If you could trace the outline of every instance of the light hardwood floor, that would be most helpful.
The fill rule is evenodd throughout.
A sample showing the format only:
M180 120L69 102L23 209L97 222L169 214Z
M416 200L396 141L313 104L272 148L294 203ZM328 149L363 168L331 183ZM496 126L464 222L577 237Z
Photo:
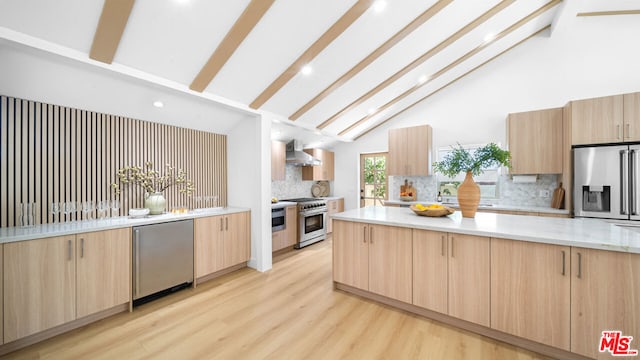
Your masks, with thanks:
M270 272L260 273L250 269L244 269L217 279L135 308L134 313L123 313L7 355L12 359L283 359L546 359L540 355L426 319L333 289L331 270L331 241L325 241L295 252L281 255Z

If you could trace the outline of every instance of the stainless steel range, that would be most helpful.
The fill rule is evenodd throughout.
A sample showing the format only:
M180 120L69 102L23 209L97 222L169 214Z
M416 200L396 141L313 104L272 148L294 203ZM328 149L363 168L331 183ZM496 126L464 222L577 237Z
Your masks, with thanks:
M301 248L323 240L326 238L327 204L326 200L314 198L298 198L294 199L287 199L282 201L289 201L297 203L298 213L298 240L295 248Z

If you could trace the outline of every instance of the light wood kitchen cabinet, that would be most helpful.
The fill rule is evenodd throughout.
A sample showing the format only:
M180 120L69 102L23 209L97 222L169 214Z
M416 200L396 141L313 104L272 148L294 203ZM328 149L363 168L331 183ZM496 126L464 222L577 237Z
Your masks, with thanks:
M563 158L562 154L563 142L563 112L562 108L551 109L510 114L507 119L507 128L508 148L512 156L510 174L561 174L563 169Z
M624 94L623 104L624 103L623 115L624 121L624 137L625 141L640 141L640 92L637 93Z
M413 304L424 308L446 314L448 313L448 233L413 229Z
M567 105L571 123L572 145L605 143L612 143L625 141L623 133L624 132L623 95L616 95L605 97L573 101Z
M322 162L322 164L318 166L306 166L302 167L302 180L325 181L334 180L335 175L334 164L334 152L322 149L305 149L304 151Z
M635 336L632 344L635 350L639 348L637 340L640 333L640 279L640 254L635 254L619 252L579 248L571 248L571 351L589 357L599 359L611 358L610 353L600 353L598 349L603 330L619 330L624 335Z
M449 246L448 273L449 277L448 312L451 316L488 327L490 323L490 238L484 237L449 233Z
M389 130L388 135L388 148L387 175L420 176L427 176L431 174L432 128L428 125L422 125L413 127L394 129Z
M250 212L242 212L223 216L225 217L224 246L224 258L223 265L225 268L247 262L250 257Z
M3 286L0 285L0 345L4 343L4 331L3 333L4 326L3 313L4 313L3 302L4 304L3 290ZM3 244L0 244L0 281L3 281Z
M569 351L570 349L570 247L492 238L491 243L491 327L497 330Z
M7 343L71 321L76 318L76 286L75 235L16 242L4 244L4 292L4 342Z
M327 201L327 209L328 207L327 216L328 219L326 227L327 234L332 233L333 229L332 225L333 223L331 216L334 214L339 213L344 211L344 200L345 199L341 198L340 199L336 199L330 200Z
M297 240L297 206L287 206L285 209L285 229L280 231L272 232L272 251L277 251L286 248L292 248L296 244Z
M394 299L409 303L412 299L412 246L411 229L396 227L336 221L335 225L333 242L334 250L334 281L355 287Z
M131 298L130 274L131 258L130 228L123 228L119 229L80 234L76 236L76 254L77 262L76 266L77 278L77 318L79 318L129 302Z
M196 261L196 278L208 275L223 269L248 261L250 254L250 211L232 214L208 217L195 219L194 224L194 234Z
M286 158L286 143L277 141L272 141L271 146L271 180L285 180Z
M333 280L337 282L357 288L365 290L369 290L369 256L368 233L368 224L335 220L333 226Z

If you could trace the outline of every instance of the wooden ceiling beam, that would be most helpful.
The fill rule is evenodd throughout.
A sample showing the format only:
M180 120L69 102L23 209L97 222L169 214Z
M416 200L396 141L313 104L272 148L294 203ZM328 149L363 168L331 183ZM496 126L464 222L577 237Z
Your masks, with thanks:
M498 34L490 40L486 41L438 71L431 76L428 81L414 86L380 107L374 112L365 116L348 127L339 133L340 137L367 121L381 112L387 109L422 87L464 62L500 39L510 34L538 16L559 4L563 0L552 0L523 18Z
M446 48L457 40L471 31L502 10L513 3L516 0L504 0L499 3L455 33L419 57L363 95L333 115L316 127L319 129L323 129L335 121L340 117L363 103L426 61Z
M475 71L514 48L543 32L551 28L551 24L546 26L501 52L461 75L441 87L437 89L401 110L364 131L354 138L352 139L355 141L369 133L384 124L405 112L434 95L455 83Z
M440 0L413 20L413 21L398 32L392 37L348 71L304 105L293 114L289 116L290 120L295 121L328 96L334 91L343 85L407 36L425 23L453 1L454 0Z
M302 67L310 62L349 27L373 4L374 0L359 0L317 40L295 61L252 102L249 106L254 109L258 109L270 99L299 72Z
M105 0L101 14L90 51L89 56L92 59L109 64L111 64L113 60L127 23L135 0Z
M589 12L577 13L576 16L579 17L603 16L620 15L638 15L640 14L640 10L618 10L616 11L607 11Z
M189 86L190 89L199 92L203 92L219 72L240 45L261 19L271 6L275 0L252 0L234 24Z

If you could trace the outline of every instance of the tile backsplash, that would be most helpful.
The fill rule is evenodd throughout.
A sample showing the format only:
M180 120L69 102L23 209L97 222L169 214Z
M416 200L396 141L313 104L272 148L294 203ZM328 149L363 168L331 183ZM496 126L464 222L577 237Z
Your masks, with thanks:
M486 202L488 202L504 205L517 205L537 207L550 207L553 193L558 184L558 175L554 174L550 175L538 175L535 183L514 183L510 175L501 175L498 179L498 191L499 195L497 199L491 199ZM399 199L400 187L406 178L416 189L418 201L435 201L437 194L437 180L436 176L391 176L389 179L389 199Z
M283 199L305 197L313 197L311 191L312 186L317 182L315 181L308 181L302 180L302 167L287 164L285 168L285 180L281 181L280 180L271 182L271 191L272 197L275 197L279 199ZM333 188L333 182L330 182L330 188Z

